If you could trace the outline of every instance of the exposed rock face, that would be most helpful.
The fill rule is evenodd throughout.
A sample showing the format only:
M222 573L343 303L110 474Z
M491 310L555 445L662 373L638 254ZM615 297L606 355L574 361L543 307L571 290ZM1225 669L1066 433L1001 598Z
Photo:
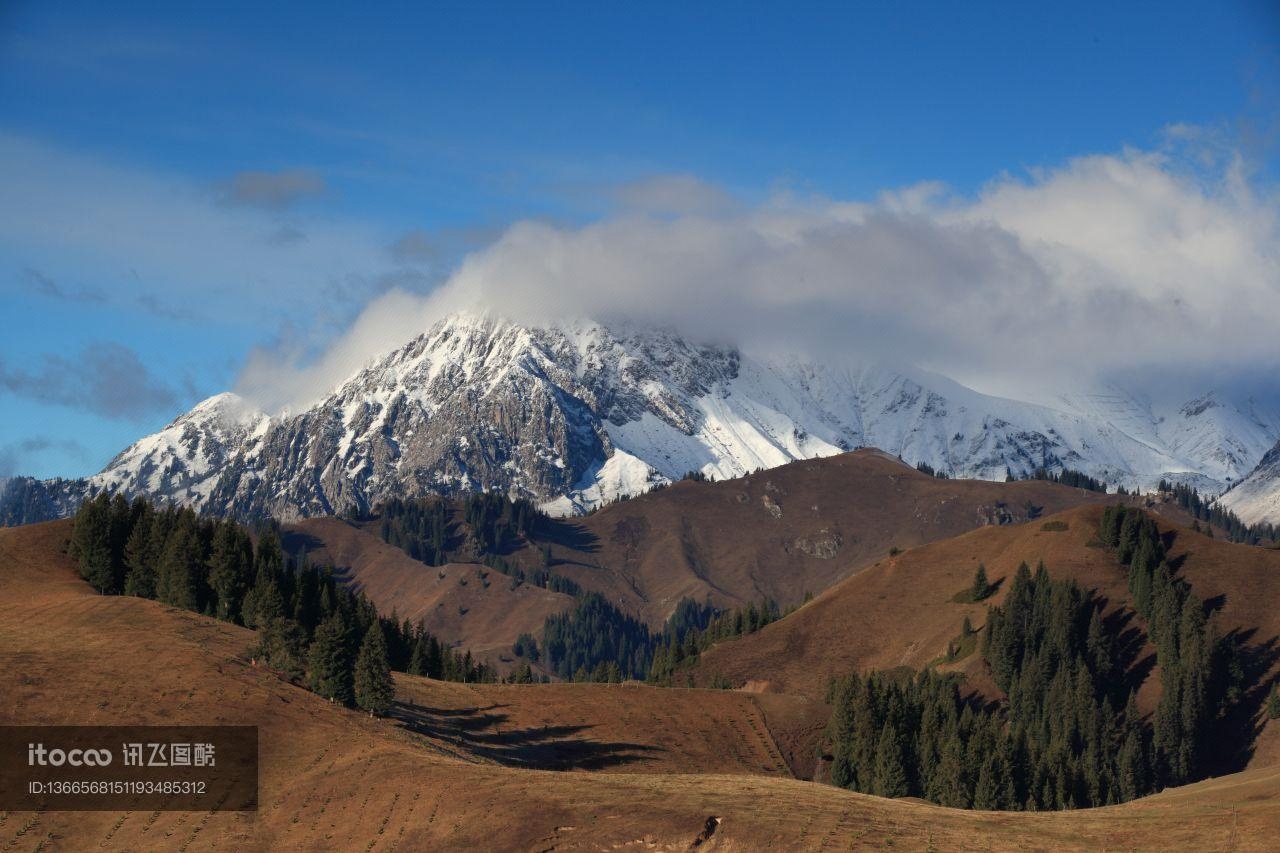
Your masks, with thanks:
M303 411L270 417L232 394L219 394L121 453L100 474L83 481L54 481L22 491L24 521L41 512L65 515L85 495L105 488L193 505L202 511L251 518L270 514L285 519L369 508L386 498L495 489L535 500L556 514L579 512L697 471L718 479L863 446L877 447L958 477L997 479L1065 465L1125 486L1149 486L1172 471L1211 487L1280 438L1280 419L1204 396L1181 409L1173 426L1129 399L1088 397L1054 408L985 396L938 376L872 364L852 369L788 359L756 359L727 346L700 346L667 332L576 320L536 329L486 315L462 314L450 317L359 371ZM775 517L783 511L783 497L769 494L763 508Z
M837 556L843 543L843 537L838 533L824 529L814 534L798 538L795 543L796 548L809 556L821 559L832 559Z

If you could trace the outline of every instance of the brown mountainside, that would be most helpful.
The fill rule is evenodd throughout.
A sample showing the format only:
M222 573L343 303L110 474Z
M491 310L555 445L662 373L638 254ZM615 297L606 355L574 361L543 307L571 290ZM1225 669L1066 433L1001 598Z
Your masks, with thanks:
M782 607L798 603L886 557L891 548L909 548L981 527L1013 524L1078 505L1106 502L1104 495L1041 481L1006 483L940 479L926 475L880 451L862 450L833 457L796 462L739 479L711 483L684 481L640 497L610 505L587 517L553 521L536 541L504 556L516 566L543 566L543 548L550 546L552 570L605 597L659 629L684 596L730 608L771 598ZM568 599L541 590L509 592L507 579L492 571L492 585L482 594L457 580L468 571L455 565L444 567L445 578L376 538L377 520L357 528L331 518L290 525L286 546L292 553L305 546L314 559L335 563L385 612L425 619L431 631L461 639L474 649L498 649L523 630L537 635L548 612L564 608Z
M887 558L840 583L793 614L751 635L718 644L700 657L694 676L699 684L721 675L735 685L822 698L832 677L852 672L905 666L916 670L943 659L950 641L959 636L965 615L981 630L988 605L1001 603L1018 564L1044 562L1052 578L1071 578L1107 602L1106 614L1129 619L1133 627L1146 630L1141 618L1131 613L1126 570L1095 538L1102 507L1084 505L1026 525L988 527ZM1161 520L1171 559L1197 595L1214 607L1220 632L1236 631L1245 643L1252 689L1236 718L1221 727L1242 732L1265 723L1260 710L1268 686L1280 670L1280 551L1227 543ZM1139 706L1152 711L1159 696L1159 673L1150 644L1134 649L1130 676L1140 685ZM1232 747L1257 751L1223 757L1231 762L1254 765L1280 762L1280 729L1271 724L1253 745L1232 739ZM992 698L1000 696L977 652L941 669L962 669L969 687ZM1000 588L989 600L976 604L955 603L954 596L968 588L980 562Z
M96 596L78 577L62 550L69 526L56 523L0 531L0 724L253 723L261 729L261 808L256 814L210 813L13 812L0 814L0 843L6 850L530 849L617 848L690 849L736 849L880 846L1023 850L1133 848L1265 850L1280 822L1280 771L1261 768L1112 808L1065 813L1007 814L955 811L913 802L885 800L787 778L774 730L790 710L775 699L731 692L594 685L462 686L401 677L398 719L376 720L331 704L246 661L251 631L137 598Z

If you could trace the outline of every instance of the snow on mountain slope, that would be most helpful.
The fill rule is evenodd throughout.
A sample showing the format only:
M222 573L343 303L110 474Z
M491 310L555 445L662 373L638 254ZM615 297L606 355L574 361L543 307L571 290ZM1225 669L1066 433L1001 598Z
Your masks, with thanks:
M1252 524L1262 522L1280 524L1280 441L1262 459L1253 471L1222 497L1222 504L1237 514L1245 523Z
M457 314L363 368L305 411L269 418L234 395L218 395L122 453L91 483L196 505L204 511L248 517L269 514L284 518L338 513L350 507L368 508L387 498L493 489L531 498L557 513L579 512L697 470L718 478L870 445L957 476L996 479L1064 465L1128 487L1151 487L1160 477L1190 478L1216 492L1245 472L1280 435L1280 417L1208 396L1163 416L1135 396L1109 392L1065 398L1046 406L984 395L937 375L870 362L849 369L792 358L760 358L731 347L696 345L668 331L574 320L534 329L483 314Z
M1176 406L1158 406L1141 396L1113 387L1088 393L1060 397L1063 406L1093 421L1105 421L1168 459L1167 466L1158 477L1191 485L1207 495L1220 494L1247 474L1280 435L1280 408L1263 404L1251 398L1235 401L1213 391Z
M1247 475L1257 462L1271 447L1280 431L1280 411L1262 405L1251 398L1235 404L1212 392L1187 403L1161 420L1159 433L1174 454L1205 466L1201 472L1220 481L1235 482Z
M201 508L218 478L236 455L249 451L269 424L269 417L235 394L221 393L204 401L159 432L143 438L117 455L102 472L88 480L94 490L121 490L129 494L149 494Z

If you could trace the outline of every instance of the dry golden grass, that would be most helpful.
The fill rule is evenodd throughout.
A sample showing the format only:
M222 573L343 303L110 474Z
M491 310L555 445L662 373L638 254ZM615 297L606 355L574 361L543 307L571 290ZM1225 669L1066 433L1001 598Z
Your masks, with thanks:
M781 699L706 691L597 686L467 687L404 679L400 699L429 707L423 733L335 707L245 661L250 632L143 600L97 596L78 580L59 548L68 526L56 523L0 532L0 723L251 723L261 728L261 810L255 814L161 813L12 813L0 815L0 850L415 850L688 849L712 820L715 830L700 849L1048 849L1272 850L1280 821L1280 771L1262 769L1173 791L1118 808L1040 815L969 813L902 801L889 801L780 777L767 731L757 731ZM652 762L623 762L606 770L553 772L516 767L503 735L575 714L590 727L564 736L645 742L669 754ZM451 732L449 712L502 704L509 719ZM700 745L695 717L720 726Z
M305 547L312 562L345 568L348 580L388 615L394 611L400 618L424 622L436 635L456 642L487 659L497 661L501 655L510 656L510 648L521 632L540 633L545 618L572 608L574 598L526 583L513 589L511 579L480 564L450 564L437 567L424 565L371 533L331 517L303 520L286 528L284 541L291 554Z
M683 596L731 608L770 598L784 607L802 601L806 593L817 594L886 556L892 547L906 548L954 536L991 522L1005 512L1022 519L1028 502L1046 512L1107 500L1104 495L1044 482L999 483L934 479L877 450L862 450L833 457L796 462L743 478L715 483L686 482L605 508L589 517L558 522L543 544L550 544L556 571L660 628ZM425 621L430 629L494 660L507 652L519 632L540 633L546 616L571 607L571 599L527 584L512 592L508 578L489 570L490 586L484 587L474 566L427 567L377 538L376 522L359 528L335 519L311 519L287 527L286 546L291 554L306 547L314 560L340 566L383 612ZM541 550L526 549L507 557L526 568L541 566Z

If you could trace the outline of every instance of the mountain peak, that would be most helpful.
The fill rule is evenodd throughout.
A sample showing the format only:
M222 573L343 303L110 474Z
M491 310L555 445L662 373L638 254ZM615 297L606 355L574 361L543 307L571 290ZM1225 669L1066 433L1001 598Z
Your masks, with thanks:
M270 514L285 519L368 508L388 498L494 489L534 500L555 513L581 512L696 471L719 480L790 462L870 446L958 477L996 479L1066 466L1127 487L1153 486L1162 477L1217 491L1241 475L1280 437L1280 418L1259 415L1211 393L1181 407L1184 417L1170 419L1141 398L1111 389L1063 398L1053 407L985 395L925 372L872 362L853 369L788 355L760 357L729 346L694 343L673 330L574 318L538 325L517 323L494 311L472 310L446 315L412 339L374 359L303 411L269 417L235 394L218 394L124 451L89 483L196 505L207 511L249 517Z

